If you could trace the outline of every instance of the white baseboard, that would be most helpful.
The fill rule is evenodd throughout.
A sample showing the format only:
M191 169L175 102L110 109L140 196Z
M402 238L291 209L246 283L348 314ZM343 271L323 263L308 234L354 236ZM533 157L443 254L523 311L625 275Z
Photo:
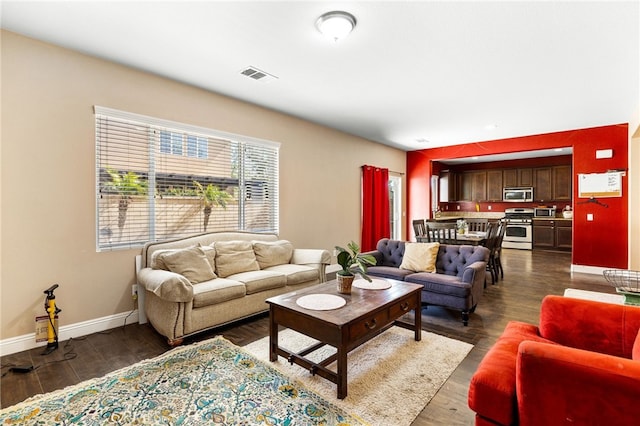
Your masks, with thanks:
M59 327L58 333L58 341L62 342L71 338L75 338L133 323L138 322L138 310L136 310L117 314ZM29 334L6 339L0 341L0 356L3 356L31 349L42 346L46 346L47 342L35 342L35 332Z
M598 267L592 266L578 265L572 264L571 267L571 273L577 272L578 273L586 273L591 274L602 275L602 274L604 270L612 269L614 268Z

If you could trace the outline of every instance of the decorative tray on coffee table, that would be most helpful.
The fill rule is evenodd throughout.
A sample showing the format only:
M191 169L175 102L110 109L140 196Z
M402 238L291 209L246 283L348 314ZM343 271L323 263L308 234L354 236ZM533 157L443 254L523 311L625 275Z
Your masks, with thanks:
M625 295L625 304L640 306L640 271L624 270L604 270L603 274L606 280L615 288L617 293Z

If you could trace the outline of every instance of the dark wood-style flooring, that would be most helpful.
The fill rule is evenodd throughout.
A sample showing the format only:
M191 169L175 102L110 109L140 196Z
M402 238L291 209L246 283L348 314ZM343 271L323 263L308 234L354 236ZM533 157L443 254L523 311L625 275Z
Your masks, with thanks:
M562 294L566 288L571 288L614 293L601 275L570 273L571 258L569 253L545 251L525 251L505 249L502 254L505 277L494 285L489 284L475 312L471 315L468 327L463 327L459 312L433 307L422 310L422 324L425 330L474 344L473 349L414 422L412 426L437 425L470 425L474 423L474 414L467 406L468 383L479 362L510 320L517 320L538 324L541 299L548 294ZM159 355L169 349L165 342L148 324L141 326L137 323L59 343L61 348L44 357L40 348L2 357L1 401L1 407L7 407L38 393L48 392L92 378L98 377L141 360ZM265 314L252 319L186 339L185 344L221 334L236 344L242 346L268 335L268 319ZM11 365L34 365L36 370L28 373L18 373L8 370Z

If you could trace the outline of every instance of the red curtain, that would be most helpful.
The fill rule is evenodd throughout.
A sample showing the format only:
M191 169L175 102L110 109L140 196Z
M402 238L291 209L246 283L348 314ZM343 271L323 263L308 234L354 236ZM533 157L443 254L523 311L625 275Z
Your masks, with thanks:
M363 172L362 183L362 218L361 251L364 252L376 249L377 242L382 238L390 238L390 212L388 178L388 169L365 165L361 167Z

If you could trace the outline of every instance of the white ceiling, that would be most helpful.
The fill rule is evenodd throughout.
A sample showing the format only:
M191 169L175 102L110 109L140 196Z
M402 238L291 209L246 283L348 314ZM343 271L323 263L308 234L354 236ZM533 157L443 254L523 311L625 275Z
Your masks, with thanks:
M411 150L622 123L640 124L640 1L514 1L510 2L406 1L136 1L2 1L1 20L2 28L283 112L405 150ZM346 39L336 44L321 37L313 25L320 15L331 10L346 10L357 18L356 30ZM278 77L268 82L255 81L239 73L251 65Z

